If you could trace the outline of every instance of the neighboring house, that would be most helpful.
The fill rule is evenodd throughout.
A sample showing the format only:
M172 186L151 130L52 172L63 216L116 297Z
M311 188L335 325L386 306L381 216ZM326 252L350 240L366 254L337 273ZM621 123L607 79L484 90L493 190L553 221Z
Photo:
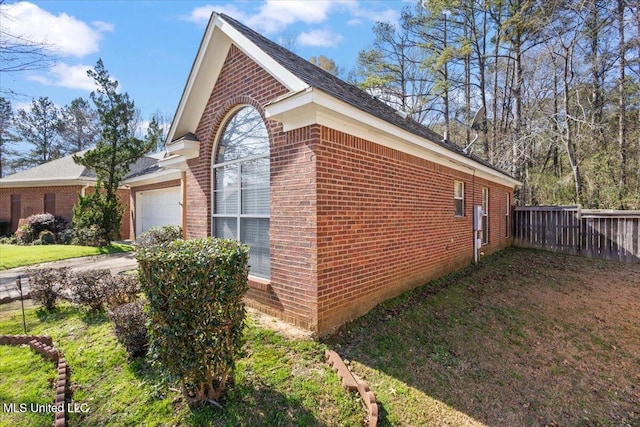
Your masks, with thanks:
M484 162L465 155L461 149L443 142L439 135L413 121L404 119L393 109L272 42L226 15L213 14L201 43L168 136L167 157L159 161L162 167L181 169L184 227L187 238L209 236L237 238L251 246L248 305L323 335L370 310L378 303L470 263L474 257L473 205L485 207L482 253L488 254L510 245L512 192L519 182Z
M73 207L77 202L79 194L85 195L87 191L92 191L96 183L96 174L75 162L70 155L0 179L0 220L10 221L9 233L16 232L19 220L34 214L47 212L64 218L70 222L73 215ZM180 171L166 171L158 166L158 159L162 157L163 153L143 157L134 164L117 192L125 209L121 229L121 239L131 239L153 226L181 224L181 215Z

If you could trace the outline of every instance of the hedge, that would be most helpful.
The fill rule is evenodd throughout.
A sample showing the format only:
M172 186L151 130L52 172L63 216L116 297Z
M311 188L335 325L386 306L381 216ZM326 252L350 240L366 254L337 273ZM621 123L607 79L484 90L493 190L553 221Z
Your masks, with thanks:
M183 395L191 406L220 398L233 375L236 360L242 347L243 327L245 312L243 297L247 289L248 267L248 247L232 240L206 238L193 240L178 240L138 250L137 257L139 265L140 285L148 300L148 330L151 357L162 366L170 378L181 383Z

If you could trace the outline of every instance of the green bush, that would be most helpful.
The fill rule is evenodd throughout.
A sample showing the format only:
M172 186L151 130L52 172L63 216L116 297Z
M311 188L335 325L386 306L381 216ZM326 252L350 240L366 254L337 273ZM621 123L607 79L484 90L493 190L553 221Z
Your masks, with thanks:
M75 229L72 243L84 246L103 247L109 245L109 239L107 238L107 234L105 230L94 224L88 227L84 228L79 228Z
M137 250L141 289L146 293L149 304L150 355L163 367L170 378L180 381L183 394L190 405L219 399L233 375L235 360L241 350L245 307L242 299L247 289L248 265L248 247L235 241L208 238L192 240L179 240Z
M30 269L26 271L29 278L29 284L31 291L31 296L32 300L41 304L49 311L54 309L61 291L67 287L69 282L70 270L68 267L61 268Z
M106 246L113 240L118 239L124 211L124 206L119 202L119 198L112 200L107 200L106 196L100 192L93 192L85 196L79 196L77 204L73 208L73 212L72 227L76 230L75 243L82 245L93 246Z
M71 299L75 303L86 306L92 311L98 311L102 309L106 299L107 289L111 275L110 270L106 269L94 269L90 270L73 272L70 282Z
M39 240L42 244L46 245L49 244L53 244L56 242L56 238L55 234L48 230L44 230L40 232L38 241Z
M59 216L55 216L49 213L42 214L37 214L27 217L26 222L19 230L18 237L21 244L30 244L40 239L40 235L45 231L49 232L53 235L54 243L57 239L57 235L65 230L67 226L67 221L63 218ZM40 243L48 244L41 241Z
M144 306L142 301L134 301L114 307L108 311L109 318L113 321L116 337L125 347L130 357L138 357L146 354L147 344L146 317L144 310Z
M182 238L182 230L180 226L170 225L159 227L153 227L142 233L135 243L138 248L147 248L151 246L180 239Z

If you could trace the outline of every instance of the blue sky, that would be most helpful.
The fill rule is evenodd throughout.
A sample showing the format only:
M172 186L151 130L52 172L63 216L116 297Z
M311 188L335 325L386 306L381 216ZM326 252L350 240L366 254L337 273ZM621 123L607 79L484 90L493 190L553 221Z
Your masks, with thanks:
M88 98L93 86L86 73L100 57L112 76L119 81L121 90L128 92L147 121L156 110L171 118L174 114L211 11L226 13L273 40L294 40L294 51L305 59L322 54L333 59L346 72L354 67L358 51L368 47L373 39L371 28L376 21L397 22L402 7L412 4L401 0L391 1L340 0L328 1L249 0L223 1L79 1L58 1L6 2L0 6L0 24L4 31L40 42L45 42L55 48L59 60L53 68L47 70L4 73L1 77L0 86L20 95L11 99L14 109L27 108L32 99L45 95L61 107L77 97Z

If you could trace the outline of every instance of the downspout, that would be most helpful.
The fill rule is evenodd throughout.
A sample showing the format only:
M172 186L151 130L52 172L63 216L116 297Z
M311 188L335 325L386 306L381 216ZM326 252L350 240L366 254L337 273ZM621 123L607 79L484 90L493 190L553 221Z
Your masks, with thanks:
M80 193L82 197L85 197L86 195L86 191L90 186L91 188L91 184L86 184L81 188Z

